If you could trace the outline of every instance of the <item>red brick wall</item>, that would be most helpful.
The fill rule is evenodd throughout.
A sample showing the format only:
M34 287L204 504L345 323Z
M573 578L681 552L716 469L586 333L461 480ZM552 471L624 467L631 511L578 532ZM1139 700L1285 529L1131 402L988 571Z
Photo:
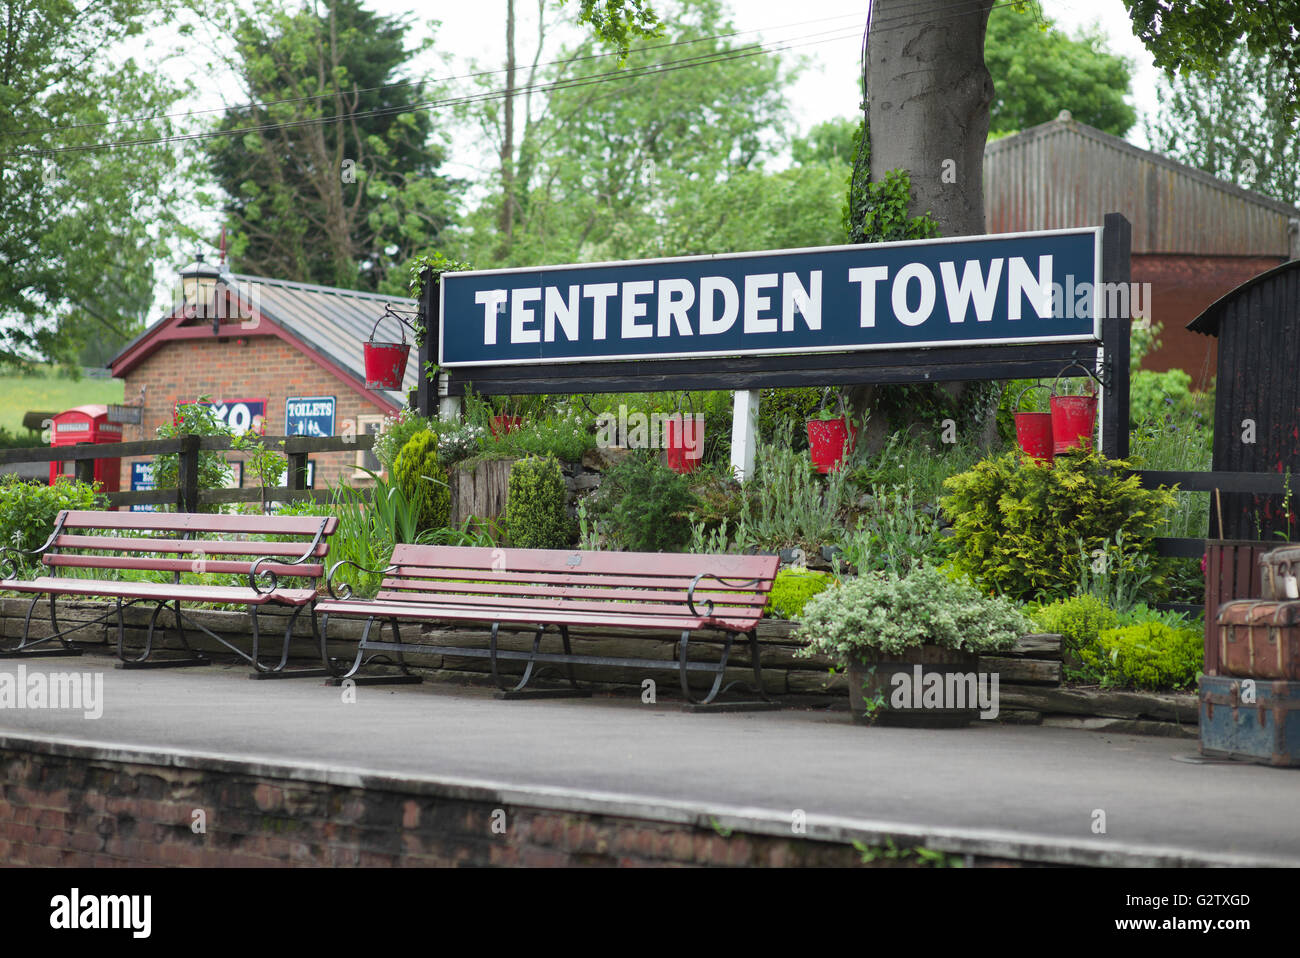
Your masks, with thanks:
M1150 319L1163 323L1162 346L1145 357L1142 368L1157 371L1180 368L1192 375L1194 389L1207 386L1215 374L1217 358L1217 342L1215 338L1188 331L1185 327L1217 299L1251 278L1280 264L1284 260L1276 257L1240 257L1151 254L1134 254L1131 261L1133 283L1151 283L1152 305Z
M215 399L265 399L267 403L266 435L285 434L285 404L287 397L336 396L336 434L343 433L345 420L388 413L387 407L360 393L290 345L275 337L256 336L243 339L243 346L234 338L169 341L128 372L124 378L126 403L138 403L142 386L145 390L142 426L124 426L123 442L156 438L156 428L172 419L175 403L207 395ZM352 483L356 453L315 453L315 488L334 486L340 478ZM130 489L130 460L122 461L122 490ZM256 484L250 473L244 477L244 487ZM244 458L233 452L227 458L233 462Z

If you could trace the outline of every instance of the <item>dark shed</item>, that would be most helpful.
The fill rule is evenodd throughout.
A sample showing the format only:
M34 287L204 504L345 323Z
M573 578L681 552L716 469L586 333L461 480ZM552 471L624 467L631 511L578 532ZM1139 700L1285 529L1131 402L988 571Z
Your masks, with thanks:
M1258 275L1220 298L1187 326L1189 330L1218 338L1213 461L1214 471L1300 473L1300 261L1291 261ZM1218 529L1217 508L1211 501L1211 537L1289 541L1298 533L1294 503L1284 508L1284 495L1222 494L1222 532Z

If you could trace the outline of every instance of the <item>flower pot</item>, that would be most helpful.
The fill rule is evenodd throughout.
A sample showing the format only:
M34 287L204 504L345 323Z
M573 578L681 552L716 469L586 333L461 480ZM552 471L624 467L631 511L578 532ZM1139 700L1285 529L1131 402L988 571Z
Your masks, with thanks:
M702 417L698 418L694 416L684 417L680 414L674 414L665 421L665 444L667 465L676 472L683 474L693 472L702 460L704 430L705 426Z
M871 724L894 727L953 728L966 726L980 714L978 694L972 702L965 693L977 685L954 680L958 674L975 676L975 683L979 682L977 654L930 645L924 645L901 653L864 653L861 661L850 663L847 670L852 719L857 724ZM869 713L868 704L876 698L878 692L883 698L883 705Z
M489 428L494 437L503 436L520 427L523 417L516 415L499 414L492 417Z
M382 343L367 341L363 346L366 384L367 389L396 389L401 387L408 358L410 347L408 343Z
M807 421L806 425L812 462L819 473L825 473L839 468L841 462L847 452L851 452L856 441L857 427L850 424L845 419L827 420L812 419Z

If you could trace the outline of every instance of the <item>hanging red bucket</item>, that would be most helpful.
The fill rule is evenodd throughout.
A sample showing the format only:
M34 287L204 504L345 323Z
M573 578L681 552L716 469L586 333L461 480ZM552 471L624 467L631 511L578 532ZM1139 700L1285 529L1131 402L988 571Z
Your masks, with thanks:
M410 347L405 338L405 322L391 310L391 304L386 304L385 312L376 322L369 339L363 346L366 385L367 389L396 389L401 388L408 359ZM402 325L402 341L398 343L386 343L373 341L379 322L391 315Z
M833 420L809 419L806 423L811 458L814 466L819 473L827 473L839 468L841 461L847 453L852 451L856 441L857 427L851 424L844 418Z
M1097 397L1090 378L1090 394L1077 396L1058 395L1054 386L1050 400L1054 453L1058 455L1073 448L1091 449L1097 409ZM1086 372L1086 368L1073 363ZM1062 374L1071 367L1066 367Z
M667 465L676 472L683 474L692 472L697 468L702 460L705 425L703 416L697 417L693 414L684 417L680 412L672 415L665 421L665 444Z
M1021 412L1018 408L1025 393L1033 389L1048 389L1044 384L1036 384L1025 388L1016 399L1014 417L1017 441L1020 449L1032 459L1044 461L1050 465L1054 458L1053 416L1051 412Z

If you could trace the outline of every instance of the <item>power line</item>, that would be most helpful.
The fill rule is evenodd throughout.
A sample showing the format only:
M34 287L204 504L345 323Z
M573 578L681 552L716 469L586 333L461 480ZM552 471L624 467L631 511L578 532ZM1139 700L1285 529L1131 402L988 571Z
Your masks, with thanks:
M107 149L160 145L341 122L370 117L393 115L419 110L436 109L503 98L507 95L503 89L481 93L327 117L317 117L285 122L260 124L241 128L58 147L12 151L0 154L3 159L41 158L64 153L90 152ZM633 81L678 70L723 63L758 55L768 55L799 47L857 37L856 27L850 32L822 38L798 43L791 41L770 47L754 44L732 50L630 69L625 69L588 77L577 77L517 88L515 94L572 89L601 83Z
M81 129L100 128L131 123L144 123L159 120L201 116L210 114L262 109L272 106L332 98L341 93L353 95L477 79L507 73L505 69L474 72L440 78L403 81L365 88L266 101L259 103L252 102L226 107L116 119L33 130L15 131L19 136L33 136ZM774 26L643 46L630 51L630 55L713 41L735 38L768 30L804 26L855 17L859 14L842 14L837 16L788 23ZM617 51L547 61L537 66L565 65L620 56Z

